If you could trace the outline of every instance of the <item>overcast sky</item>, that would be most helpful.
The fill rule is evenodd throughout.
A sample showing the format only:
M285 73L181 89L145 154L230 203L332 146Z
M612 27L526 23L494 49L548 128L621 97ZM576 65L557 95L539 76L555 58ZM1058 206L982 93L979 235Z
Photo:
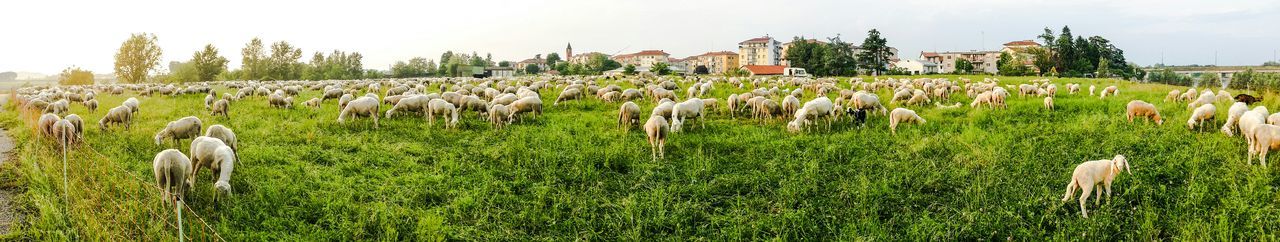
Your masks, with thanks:
M315 51L355 51L363 53L365 69L386 69L393 62L419 56L437 60L443 51L492 53L495 60L523 60L539 53L563 52L566 43L572 43L576 52L628 53L648 49L662 49L679 58L711 51L736 51L738 41L768 34L785 42L796 36L827 38L838 34L846 41L860 43L870 28L877 28L904 58L917 58L919 51L997 49L1006 41L1032 39L1048 26L1057 31L1068 24L1076 35L1103 35L1125 51L1128 59L1145 66L1163 61L1167 64L1214 64L1216 51L1218 65L1257 65L1272 59L1280 44L1280 0L1078 0L1056 1L1034 0L764 1L750 0L656 0L634 1L583 0L559 1L488 1L484 0L418 1L67 1L37 0L0 2L0 21L4 34L0 36L0 71L27 71L53 74L72 64L100 73L112 73L113 54L130 33L155 33L164 52L163 62L188 60L193 52L212 42L235 68L240 66L240 50L249 39L259 36L269 43L284 39L303 49L305 60Z

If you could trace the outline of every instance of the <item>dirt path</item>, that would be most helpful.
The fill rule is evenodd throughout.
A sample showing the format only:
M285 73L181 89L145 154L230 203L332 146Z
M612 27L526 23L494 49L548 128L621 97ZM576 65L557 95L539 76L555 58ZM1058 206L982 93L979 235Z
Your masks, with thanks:
M17 225L21 218L15 211L13 207L12 200L14 193L8 189L0 189L0 235L8 234L13 226ZM13 140L7 135L7 131L0 129L0 165L10 160L10 153L15 147Z

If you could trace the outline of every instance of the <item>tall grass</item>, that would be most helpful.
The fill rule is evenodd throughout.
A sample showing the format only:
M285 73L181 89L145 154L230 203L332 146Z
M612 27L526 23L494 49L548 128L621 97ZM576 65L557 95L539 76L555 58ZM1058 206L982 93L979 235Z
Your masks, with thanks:
M1244 141L1215 132L1190 132L1182 125L1188 114L1184 104L1160 102L1171 86L1093 79L1057 79L1054 83L1082 82L1086 93L1069 95L1060 90L1056 112L1043 110L1040 98L1011 98L1007 110L915 108L929 123L902 127L896 136L889 134L885 116L871 116L864 128L841 122L830 131L788 134L781 120L761 121L712 113L704 127L670 136L666 160L651 160L643 132L624 132L614 126L617 104L588 100L549 105L559 90L544 90L545 115L495 131L469 113L459 129L451 130L406 115L384 121L378 130L365 118L339 126L335 101L326 102L321 109L273 109L259 96L231 104L231 119L210 117L202 108L203 95L140 97L143 107L131 131L87 129L87 144L70 150L70 200L63 200L59 149L29 128L36 113L3 112L0 122L19 142L16 162L7 162L1 176L6 186L24 189L19 201L31 216L17 237L38 239L169 240L177 238L172 209L162 207L151 174L151 157L166 147L187 151L186 145L155 145L150 137L169 121L194 114L207 125L222 124L234 129L241 140L241 157L232 180L233 198L214 203L209 173L201 173L188 205L203 221L183 213L187 236L202 240L224 239L238 241L279 240L843 240L1069 240L1275 240L1280 221L1275 179L1269 170L1245 164ZM1060 202L1073 167L1084 160L1108 159L1118 153L1129 157L1135 175L1118 177L1112 200L1090 206L1091 219L1081 218L1075 201ZM1165 126L1124 121L1123 105L1133 98L1155 103L1169 122ZM1086 95L1088 85L1120 85L1120 97L1102 100ZM71 111L94 123L106 112L89 113L77 104ZM712 94L720 98L745 91L720 84ZM108 108L131 96L100 95L101 104ZM1005 83L1023 83L1028 78L1001 78ZM968 104L969 99L960 94L950 101ZM298 101L321 95L306 91ZM641 101L645 113L654 103Z

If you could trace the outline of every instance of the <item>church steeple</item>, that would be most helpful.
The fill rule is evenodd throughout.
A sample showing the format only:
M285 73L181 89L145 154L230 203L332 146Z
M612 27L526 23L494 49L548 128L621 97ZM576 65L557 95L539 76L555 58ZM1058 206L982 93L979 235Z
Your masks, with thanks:
M566 51L566 55L565 59L568 60L573 56L572 48L571 43L569 44L567 44Z

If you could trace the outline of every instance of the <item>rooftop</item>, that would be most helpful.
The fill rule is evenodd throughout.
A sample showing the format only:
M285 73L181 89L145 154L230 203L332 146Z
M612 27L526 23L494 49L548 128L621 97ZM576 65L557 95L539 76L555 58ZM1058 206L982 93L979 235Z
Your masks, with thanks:
M777 65L747 65L742 67L755 75L779 75L783 74L784 70L787 66Z

